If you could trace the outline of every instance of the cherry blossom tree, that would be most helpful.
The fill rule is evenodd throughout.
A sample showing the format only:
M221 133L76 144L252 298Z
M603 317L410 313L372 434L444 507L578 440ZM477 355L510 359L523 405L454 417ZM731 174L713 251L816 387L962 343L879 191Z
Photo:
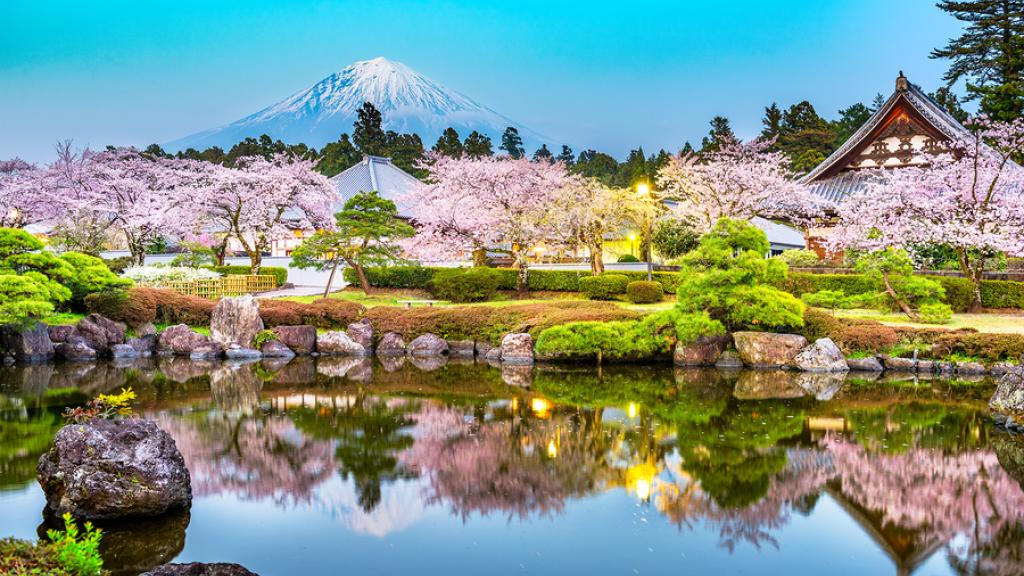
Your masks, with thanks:
M237 238L251 260L251 273L259 273L263 253L269 249L272 241L288 234L295 229L320 229L332 227L330 208L332 200L336 197L336 190L325 177L314 170L312 162L284 155L279 155L269 160L259 157L250 157L237 160L237 168L217 168L209 185L196 186L198 204L209 224L228 232Z
M680 215L692 218L703 231L710 230L721 217L748 220L756 216L772 219L783 219L798 224L803 224L820 215L823 202L794 180L787 167L788 159L783 153L769 151L770 141L755 140L745 144L734 140L723 140L720 149L698 155L690 153L675 156L659 171L657 181L665 196L678 201L675 209Z
M412 253L425 260L441 260L488 248L505 247L511 251L518 274L517 286L520 291L526 290L527 251L541 241L553 237L552 227L554 199L567 182L568 175L562 163L532 162L524 158L515 159L506 157L452 158L434 154L424 166L431 173L428 182L418 187L410 198L418 233L408 245Z
M956 253L960 269L973 285L972 311L981 309L980 285L986 261L1002 253L1021 255L1024 251L1024 170L1012 160L1024 151L1024 119L1003 123L980 118L968 124L975 129L973 136L949 143L949 152L933 156L928 164L889 170L879 169L863 191L850 195L838 205L837 233L830 239L829 246L834 249L876 250L891 247L905 248L923 244L941 244L951 246Z
M35 165L30 164L16 157L9 160L0 160L0 227L20 227L33 222L45 216L44 203L40 203L36 187L33 185L40 172Z
M595 276L604 272L603 251L605 233L618 231L626 222L629 215L625 208L631 199L629 190L609 187L594 178L569 177L563 188L553 198L554 229L563 243L582 245L588 249L590 260L591 271Z

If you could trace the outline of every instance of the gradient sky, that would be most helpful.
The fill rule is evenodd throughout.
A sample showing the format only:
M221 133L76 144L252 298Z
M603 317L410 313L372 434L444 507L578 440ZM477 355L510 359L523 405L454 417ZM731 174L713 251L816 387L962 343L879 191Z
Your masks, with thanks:
M947 63L928 59L929 52L960 32L959 22L934 7L934 0L803 0L634 2L570 2L518 0L514 2L284 1L277 2L210 0L82 1L0 0L0 159L17 155L33 161L49 161L55 141L71 138L78 146L139 145L166 141L233 121L290 95L357 60L381 56L398 61L578 151L592 147L620 156L633 147L677 149L687 140L699 142L712 115L728 115L741 138L757 135L764 106L774 101L784 106L806 98L828 119L849 104L891 92L899 69L929 92L939 86Z

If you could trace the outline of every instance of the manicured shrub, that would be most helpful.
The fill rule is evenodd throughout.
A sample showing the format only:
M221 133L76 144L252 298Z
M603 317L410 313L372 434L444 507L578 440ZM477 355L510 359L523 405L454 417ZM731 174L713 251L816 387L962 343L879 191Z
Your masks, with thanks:
M528 286L531 291L559 291L578 292L580 279L591 275L589 271L555 270L528 270ZM512 289L502 286L501 289Z
M98 292L124 289L132 286L132 281L125 278L121 278L109 269L104 261L97 257L76 252L68 252L61 255L61 259L70 264L73 269L73 274L62 282L71 292L72 296L68 303L73 309L80 310L84 308L84 300L87 295Z
M627 297L630 302L637 304L642 304L660 302L664 296L664 290L662 286L659 282L637 281L627 283L626 290Z
M104 262L111 271L119 275L127 268L133 264L133 260L131 256L121 256L116 258L104 259Z
M1020 360L1024 352L1024 335L1016 334L972 333L956 332L942 334L935 338L931 350L933 357L940 358L955 354L979 358L987 361Z
M540 356L550 359L573 360L593 359L610 360L646 360L668 356L675 342L676 322L680 319L677 312L671 310L650 315L641 319L607 322L581 321L551 327L541 331L537 338L535 349Z
M260 270L260 275L270 275L274 276L276 285L279 286L287 282L288 274L288 269L284 267L263 266ZM212 269L222 275L249 275L251 270L249 266L245 265L228 265L212 267Z
M922 322L930 324L946 324L951 321L953 313L951 307L947 304L939 302L922 304L918 312Z
M683 217L684 218L669 218L661 220L654 226L652 237L652 246L657 253L668 259L677 259L696 247L699 241L700 233L692 219Z
M591 300L610 300L625 293L629 280L627 276L620 274L609 273L598 276L581 278L579 282L580 291Z
M841 307L843 303L848 299L846 295L843 291L829 290L823 290L817 292L801 294L800 298L809 306L831 310L834 315L834 310Z
M822 338L830 338L847 353L858 352L883 352L898 344L901 339L898 329L868 320L837 318L821 310L807 309L804 314L804 326L798 331L810 341Z
M785 250L776 257L791 267L810 267L819 266L823 264L817 253L812 250L801 249L799 250Z
M981 281L980 289L983 306L990 308L1024 308L1024 282L989 280ZM965 297L969 299L969 291Z
M437 271L428 283L428 289L435 298L458 303L487 301L493 298L501 282L501 275L496 269L481 267L467 269L456 268Z
M266 326L274 326L308 324L321 328L343 328L359 319L365 310L361 304L338 299L317 299L310 303L304 303L275 299L265 299L260 301L260 314Z
M411 289L426 289L429 281L439 268L435 268L419 266L390 266L386 267L368 267L364 270L370 285L374 287L404 288ZM354 270L346 267L343 272L343 279L352 284L358 284L358 279Z
M641 261L641 260L632 254L623 254L618 257L617 260L618 263L637 263Z

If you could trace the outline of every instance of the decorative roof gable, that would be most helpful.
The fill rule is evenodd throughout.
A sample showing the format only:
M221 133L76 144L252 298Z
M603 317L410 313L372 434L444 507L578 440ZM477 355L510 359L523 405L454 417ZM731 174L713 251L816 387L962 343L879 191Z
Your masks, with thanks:
M841 146L813 170L801 178L801 182L810 185L813 191L831 200L837 200L863 185L864 176L855 172L867 168L911 166L925 162L928 154L941 151L947 141L970 137L970 132L937 103L901 74L896 81L896 90L882 106Z

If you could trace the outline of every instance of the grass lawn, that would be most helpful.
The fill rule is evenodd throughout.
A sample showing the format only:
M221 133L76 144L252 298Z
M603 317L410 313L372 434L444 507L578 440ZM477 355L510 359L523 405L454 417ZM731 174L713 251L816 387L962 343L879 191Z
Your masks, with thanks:
M421 291L378 289L368 295L356 287L330 293L330 298L356 302L368 308L379 306L405 306L397 302L401 300L419 300L432 299L429 295ZM467 303L461 304L442 301L435 303L436 307L468 306L500 307L557 301L566 301L585 300L576 293L545 293L543 297L524 299L517 299L506 293L501 293L497 300L478 303ZM652 304L633 304L627 301L614 301L618 305L627 309L651 312L671 308L674 304L674 297L658 303ZM312 296L286 297L280 299L298 302L309 303L322 296Z
M74 325L86 315L82 314L69 312L55 312L54 314L40 319L43 323L53 326L60 325Z
M951 323L942 325L927 324L910 321L905 315L865 309L855 310L836 310L836 316L874 320L893 326L928 327L938 327L954 329L967 328L973 328L980 332L1024 334L1024 311L1016 313L999 312L974 314L964 313L954 314Z

